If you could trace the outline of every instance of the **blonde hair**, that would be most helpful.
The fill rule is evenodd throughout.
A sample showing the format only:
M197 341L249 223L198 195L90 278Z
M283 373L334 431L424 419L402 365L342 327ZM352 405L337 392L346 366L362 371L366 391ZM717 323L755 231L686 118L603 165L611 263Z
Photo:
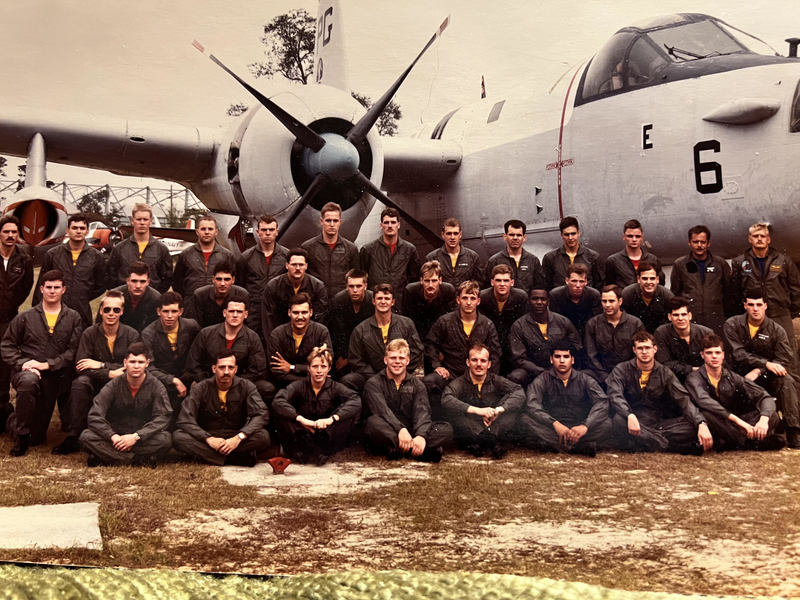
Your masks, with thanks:
M771 224L768 222L757 222L749 227L748 231L751 235L757 231L766 230L769 235L771 232Z
M309 365L317 358L321 358L327 362L328 366L332 366L332 352L328 349L327 344L323 344L323 345L313 348L309 355L308 354L307 360Z
M410 356L410 347L408 343L405 339L400 338L396 338L388 342L385 351L388 356L388 352L398 352L402 353L407 356Z
M133 207L131 217L134 218L137 212L145 212L149 213L151 220L153 216L152 208L148 205L143 203L136 203Z

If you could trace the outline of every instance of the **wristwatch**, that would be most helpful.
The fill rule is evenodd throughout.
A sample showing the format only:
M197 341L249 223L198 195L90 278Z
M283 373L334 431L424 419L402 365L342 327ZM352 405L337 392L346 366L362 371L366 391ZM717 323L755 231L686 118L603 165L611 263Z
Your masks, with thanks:
M242 432L239 432L237 435L238 438L243 441L245 440L247 436Z
M295 371L295 366L296 365L292 364L290 366L290 371L293 372Z

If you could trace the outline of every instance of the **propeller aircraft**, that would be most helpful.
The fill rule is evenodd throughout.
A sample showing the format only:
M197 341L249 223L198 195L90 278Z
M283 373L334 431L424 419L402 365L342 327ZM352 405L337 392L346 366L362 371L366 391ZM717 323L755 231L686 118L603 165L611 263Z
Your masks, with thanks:
M0 114L0 153L107 170L115 173L159 178L187 185L217 216L232 245L242 245L244 225L262 212L278 216L284 244L295 244L318 233L319 207L332 200L344 207L342 234L349 238L376 236L378 227L362 226L375 205L396 206L412 229L407 237L424 248L440 244L437 232L448 215L461 219L465 243L486 256L502 247L502 222L517 217L528 224L528 247L538 254L559 244L558 223L563 215L576 215L584 225L584 240L604 254L619 249L622 222L635 216L645 224L648 240L667 261L685 252L684 231L701 221L712 229L715 249L721 256L741 250L749 223L766 219L787 232L800 225L796 207L800 186L790 175L800 156L800 60L782 56L758 39L714 17L700 14L671 14L622 28L590 59L569 69L551 88L524 96L485 100L449 111L406 138L380 138L372 125L428 49L446 32L447 18L403 72L368 111L337 86L337 61L343 63L339 2L321 1L319 9L316 85L297 86L269 95L245 81L200 42L194 45L220 67L220 77L232 76L259 101L226 130L131 121L76 114L37 113L27 108L4 107ZM50 198L13 198L5 208L36 224L34 232L23 230L23 237L33 245L51 242L64 232L63 207ZM800 244L785 234L787 249L798 257Z

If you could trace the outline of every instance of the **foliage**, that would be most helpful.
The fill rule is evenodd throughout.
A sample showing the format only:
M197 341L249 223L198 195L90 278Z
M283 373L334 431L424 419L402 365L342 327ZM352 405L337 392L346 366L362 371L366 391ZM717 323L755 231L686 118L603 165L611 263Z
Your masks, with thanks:
M165 227L180 228L184 228L188 220L192 218L196 218L207 213L204 209L192 208L185 211L181 211L174 206L171 206L165 213L163 221Z
M393 100L391 100L379 117L375 125L380 135L385 136L393 136L397 134L398 127L397 122L402 116L402 112L399 105ZM352 97L355 99L367 109L371 107L373 103L370 97L356 92L351 92Z
M316 20L305 9L296 9L278 16L264 26L264 34L261 40L266 47L265 60L252 63L249 67L254 77L272 77L276 72L291 81L307 84L313 70L313 58L316 34L315 28Z
M272 77L277 73L289 80L304 84L308 83L313 71L316 34L316 21L305 9L296 9L278 16L264 26L264 34L261 40L266 47L265 60L252 63L248 66L254 78ZM397 135L397 121L403 116L399 105L393 99L381 114L376 124L379 135L392 136ZM242 103L230 104L226 112L230 116L239 116L247 110L248 106ZM352 96L367 109L373 104L370 97L356 92L351 92Z
M7 165L7 160L4 156L0 156L0 177L6 177L5 168Z
M121 217L121 212L117 207L109 208L108 200L109 198L109 189L105 186L85 194L77 200L76 205L78 211L86 215L90 221L100 221L110 226L115 218Z

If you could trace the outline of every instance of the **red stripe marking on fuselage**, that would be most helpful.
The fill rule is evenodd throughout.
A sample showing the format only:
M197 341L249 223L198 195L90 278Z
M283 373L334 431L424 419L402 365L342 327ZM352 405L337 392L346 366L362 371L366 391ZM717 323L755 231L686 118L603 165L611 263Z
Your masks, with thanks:
M562 188L562 166L567 166L562 161L563 137L564 124L567 105L573 83L579 72L581 72L581 65L576 70L571 79L567 89L562 109L559 132L558 151L558 156L556 166L558 170L557 181L559 217L563 219ZM569 159L569 165L573 163L573 159Z

